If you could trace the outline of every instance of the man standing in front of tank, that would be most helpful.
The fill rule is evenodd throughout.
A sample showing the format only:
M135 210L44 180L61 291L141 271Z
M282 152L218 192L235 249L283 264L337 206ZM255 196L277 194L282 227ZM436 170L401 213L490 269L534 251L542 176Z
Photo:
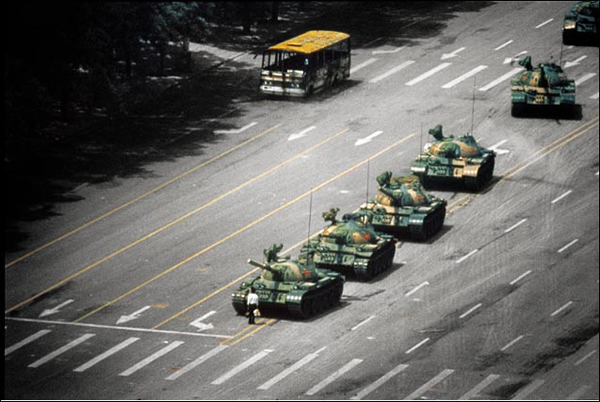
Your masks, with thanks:
M257 294L254 292L254 288L252 287L251 286L247 299L247 304L249 321L249 325L251 325L255 324L255 317L254 312L258 307L259 302L259 298Z

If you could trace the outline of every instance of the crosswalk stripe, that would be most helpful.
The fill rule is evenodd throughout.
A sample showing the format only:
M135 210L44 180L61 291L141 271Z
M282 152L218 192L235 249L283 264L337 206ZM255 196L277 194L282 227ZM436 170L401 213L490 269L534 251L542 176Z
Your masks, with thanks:
M409 366L405 364L401 364L396 367L365 388L357 394L349 399L355 400L359 400L372 392L381 386L388 381L397 374L406 369Z
M406 83L404 85L411 86L435 74L451 65L453 63L449 63L445 62L447 63L441 63L441 64L426 72L422 74L410 81Z
M183 341L175 341L145 359L144 359L135 365L126 370L119 374L121 376L128 376L134 373L152 362L162 356L184 343Z
M588 73L575 80L575 84L576 86L581 84L586 81L596 76L596 73Z
M482 390L494 381L500 377L500 376L495 374L491 374L472 389L459 398L459 400L467 400L478 395Z
M481 91L486 91L506 80L520 71L524 69L520 67L512 70L498 78L494 80L485 86L481 88L478 89Z
M357 71L369 65L378 60L379 59L374 58L370 58L364 62L350 69L350 74L354 74Z
M62 347L30 364L29 367L36 368L44 364L62 354L82 343L96 334L86 334L82 336Z
M306 392L306 395L313 395L318 392L325 387L336 380L347 372L349 371L364 360L359 359L353 359L348 363L325 379L316 385Z
M487 68L489 66L484 65L480 65L459 77L442 86L442 88L447 89L451 88L461 82L467 79L483 70Z
M51 332L51 330L41 330L17 343L12 346L5 349L5 356L34 341Z
M188 364L176 372L165 378L167 380L174 380L198 366L203 363L210 358L216 355L229 347L226 345L219 345L207 353L201 356L192 362Z
M281 372L277 375L258 387L257 389L266 390L289 375L296 371L314 359L318 357L318 353L313 353L306 356L291 366Z
M445 369L436 376L405 398L403 400L415 400L428 391L434 386L443 380L455 371L451 369Z
M414 63L416 61L410 60L409 60L405 62L380 75L369 81L371 83L375 83L386 78L391 75L394 74L403 69Z
M512 400L521 400L532 393L536 390L542 385L543 385L545 381L537 379L537 380L532 381L531 383L521 390L510 399Z
M140 338L131 337L112 348L101 354L84 364L74 369L73 371L78 372L82 372L86 370L112 355L123 349L138 340Z
M239 365L229 371L210 384L219 385L223 383L245 369L249 367L266 356L274 350L265 349Z

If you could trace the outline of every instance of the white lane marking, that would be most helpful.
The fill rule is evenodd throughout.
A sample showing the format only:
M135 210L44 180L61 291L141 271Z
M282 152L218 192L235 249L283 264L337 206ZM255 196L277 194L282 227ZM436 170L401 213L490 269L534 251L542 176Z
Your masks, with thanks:
M214 133L217 134L238 134L252 127L257 124L259 124L257 122L253 122L243 127L238 129L222 130L215 130Z
M373 55L378 54L391 54L396 53L405 48L407 46L400 46L402 47L398 47L392 50L376 50L372 51L372 53Z
M406 368L410 366L405 364L401 364L396 367L366 387L356 395L350 398L352 400L359 400L363 398L381 386L392 378L399 373L406 369Z
M352 328L351 327L351 331L353 331L360 327L361 326L365 324L374 318L376 317L373 315L356 325Z
M446 68L452 64L453 63L443 63L424 73L410 81L406 83L404 85L411 86L429 77Z
M369 81L371 83L375 83L384 79L393 74L394 74L403 69L414 63L416 61L410 60L407 61L393 68L385 73L378 76L374 78Z
M116 323L117 325L123 323L134 320L140 317L141 314L145 311L151 308L152 307L148 305L140 309L129 315L124 315L119 318Z
M558 314L564 310L565 309L569 307L573 302L571 300L564 305L558 309L551 313L551 316L554 316Z
M165 380L174 380L192 370L203 363L207 360L216 355L222 351L228 348L228 345L219 345L213 349L205 354L199 357L176 372L165 378Z
M587 359L593 355L597 352L597 350L593 350L593 351L584 356L576 362L575 361L574 366L577 366Z
M581 61L588 57L586 56L588 55L584 55L572 61L567 61L565 64L564 69L574 66L579 65Z
M39 316L39 318L49 315L53 314L58 313L61 308L73 302L74 300L72 299L70 299L66 301L55 307L51 309L47 309L42 312Z
M509 64L518 61L519 57L520 56L529 52L527 51L522 51L511 57L505 58L503 62L503 64Z
M504 351L509 348L516 343L522 339L525 336L521 335L516 338L500 349L502 351Z
M175 341L170 344L151 355L128 369L124 371L119 374L121 376L128 376L134 373L152 362L157 359L161 357L179 346L185 342L182 341Z
M551 200L551 204L553 204L557 202L568 195L573 191L571 190L569 190L567 191L552 201Z
M590 387L589 385L584 385L580 387L574 392L565 399L567 400L576 400L578 399L586 393Z
M504 139L488 148L488 149L493 150L507 142L507 141L508 140Z
M121 350L140 339L141 338L132 337L117 345L94 358L80 366L74 369L73 371L78 372L82 372L90 368L105 359Z
M579 240L580 239L575 239L569 243L558 250L558 253L561 253L571 246L578 242Z
M535 29L537 29L553 21L555 19L551 18L550 19L536 26Z
M481 88L479 88L479 91L486 91L511 77L522 70L524 69L520 66L519 68L515 68L507 73L496 79L491 82L485 86Z
M531 270L529 270L527 271L512 281L511 280L510 285L513 285L523 278L528 275L533 271Z
M508 140L503 140L490 147L489 148L489 149L494 151L495 153L499 155L508 153L511 151L504 149L497 148L501 145L503 144Z
M524 218L512 226L505 230L505 233L508 233L515 229L522 224L528 220L525 218Z
M292 134L288 137L288 141L290 141L304 137L309 132L315 129L317 127L315 126L310 126L299 133L297 134Z
M478 304L467 311L458 317L461 319L465 317L473 312L482 306L482 303L480 303Z
M425 339L405 352L406 354L410 354L411 353L418 348L423 345L431 339L429 338L427 338Z
M588 73L579 78L575 80L575 85L577 86L590 79L597 75L595 74L597 73Z
M459 53L466 49L465 47L462 47L452 52L447 54L443 54L441 57L441 60L443 60L451 58L456 57L458 53Z
M264 391L268 389L286 377L299 369L314 359L319 357L318 353L326 348L322 348L318 351L310 354L301 359L291 366L281 372L277 375L258 387L256 388Z
M418 290L424 286L429 285L431 284L427 281L425 281L408 292L404 295L407 297L418 291Z
M428 391L434 386L443 380L455 371L451 369L445 369L436 376L419 388L404 399L405 400L415 400Z
M593 95L589 97L591 98L589 99L598 99L600 95L600 93L598 92Z
M239 365L235 367L217 379L210 383L214 385L218 385L223 383L245 369L251 366L258 361L262 359L274 350L269 349L265 349Z
M512 41L514 40L510 40L505 43L499 46L494 49L496 51L501 49L514 42Z
M446 89L450 88L467 79L483 70L487 68L489 66L484 65L480 65L459 77L442 86L442 88Z
M459 400L467 400L472 398L478 396L479 392L480 392L494 381L500 377L500 376L495 374L491 374L483 380L472 389L459 398Z
M473 250L471 252L457 260L456 263L460 263L468 258L474 254L479 250L477 249Z
M188 324L197 328L197 331L201 331L205 330L212 329L214 328L212 324L210 323L206 323L202 322L202 321L216 313L216 311L211 311L197 319Z
M532 393L545 383L545 381L543 380L536 379L516 394L510 399L513 400L521 400Z
M120 330L142 332L155 333L170 334L191 336L210 337L228 339L233 336L225 335L205 334L199 333L163 330L129 327L119 327L115 326L81 323L57 321L33 319L8 317L5 317L5 320L9 320L27 322L43 323L53 325L68 325L84 327L95 328L113 329Z
M330 384L362 362L364 360L358 359L353 359L348 363L329 376L306 392L305 395L313 395L315 394Z
M361 138L356 141L354 145L356 146L360 146L370 142L376 137L382 134L384 132L382 131L377 131L364 138Z
M7 348L5 348L5 356L32 342L53 331L49 330L40 330L34 334L11 346Z
M350 73L351 75L355 73L357 71L373 63L379 59L373 58L371 58L360 64L352 68L351 67Z
M91 337L95 336L95 334L85 334L64 346L30 364L28 367L36 368L55 358L80 344L84 342Z

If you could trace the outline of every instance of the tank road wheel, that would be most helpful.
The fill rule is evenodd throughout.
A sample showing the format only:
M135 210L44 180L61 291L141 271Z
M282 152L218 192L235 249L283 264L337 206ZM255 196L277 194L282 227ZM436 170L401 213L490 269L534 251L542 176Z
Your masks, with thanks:
M486 184L487 184L492 180L493 176L493 171L495 163L495 159L493 159L486 164L481 166L476 177L465 177L465 186L468 190L473 191L479 191L484 188Z
M312 314L312 299L305 296L303 296L302 299L299 313L301 318L305 319L311 316Z

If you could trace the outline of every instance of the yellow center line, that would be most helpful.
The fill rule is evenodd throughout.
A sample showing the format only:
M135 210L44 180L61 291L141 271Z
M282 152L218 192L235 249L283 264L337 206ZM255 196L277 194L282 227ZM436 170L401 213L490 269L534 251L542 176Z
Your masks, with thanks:
M230 343L229 346L233 346L239 343L250 336L263 329L270 325L271 325L278 321L277 319L270 319L265 323L261 325L260 325L250 332L236 340ZM244 332L245 332L249 329L255 327L255 326L250 325L241 331L232 338L225 340L228 342L233 340L236 336L240 335ZM225 344L225 342L221 342L221 344Z
M5 311L7 313L15 310L44 295L112 258L136 246L176 224L188 218L202 210L214 204L230 195L255 182L273 172L311 152L321 146L347 132L348 128L341 131L296 155L236 187L180 217L157 229L143 237L91 264L62 280L43 291L34 295Z
M159 185L123 204L76 228L45 244L29 252L9 263L5 265L5 269L10 267L27 258L61 241L123 209L148 196L156 192L178 180L215 161L227 155L278 128L280 123L235 146L181 174Z
M311 193L322 188L341 177L355 170L366 163L371 159L380 155L414 136L414 133L399 140L368 158L358 163L299 196L268 213L210 245L188 257L157 275L147 280L141 284L123 294L75 320L75 322L79 322L128 296L173 271L201 255L224 243L234 237L242 233L286 208L294 204Z

